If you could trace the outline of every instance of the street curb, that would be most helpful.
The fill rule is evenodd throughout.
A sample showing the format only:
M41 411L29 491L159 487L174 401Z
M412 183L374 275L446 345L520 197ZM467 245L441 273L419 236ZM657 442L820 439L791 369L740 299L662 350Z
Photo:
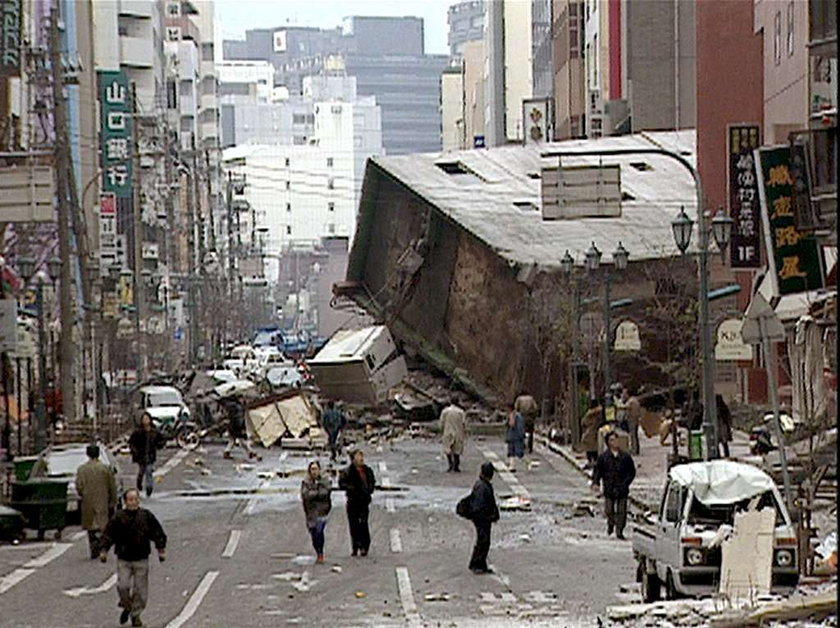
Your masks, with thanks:
M591 478L590 474L579 464L576 458L563 447L551 441L547 438L543 436L537 435L536 438L540 443L554 453L559 455L589 481ZM648 504L630 494L627 500L634 506L643 511L651 511L654 509Z

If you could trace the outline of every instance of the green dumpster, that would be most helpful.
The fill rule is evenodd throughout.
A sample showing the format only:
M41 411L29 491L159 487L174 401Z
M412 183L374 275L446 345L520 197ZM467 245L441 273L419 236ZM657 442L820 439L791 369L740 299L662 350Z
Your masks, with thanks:
M691 430L689 437L689 460L698 461L703 459L704 434L703 430Z
M35 463L38 459L38 456L26 456L24 457L15 457L14 462L13 460L14 466L15 478L17 482L23 482L27 480L32 469Z
M12 485L12 498L10 506L21 512L26 522L26 528L37 530L39 539L43 539L45 530L56 530L56 538L60 538L62 531L66 524L67 498L68 481L39 478L22 482L17 482Z
M24 522L22 514L18 511L8 507L0 505L0 539L5 540L18 540L23 538L23 532Z

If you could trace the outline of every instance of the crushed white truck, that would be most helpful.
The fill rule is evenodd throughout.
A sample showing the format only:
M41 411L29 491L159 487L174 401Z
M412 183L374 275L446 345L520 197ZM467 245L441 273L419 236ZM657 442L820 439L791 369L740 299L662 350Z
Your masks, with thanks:
M714 460L676 465L669 470L658 513L648 517L647 523L634 525L632 547L638 565L637 576L645 602L653 602L660 598L664 586L667 599L710 596L718 592L721 578L722 540L733 527L736 512L761 510L767 508L775 509L775 521L772 562L772 592L788 594L798 585L797 539L790 515L772 478L755 466L724 460Z

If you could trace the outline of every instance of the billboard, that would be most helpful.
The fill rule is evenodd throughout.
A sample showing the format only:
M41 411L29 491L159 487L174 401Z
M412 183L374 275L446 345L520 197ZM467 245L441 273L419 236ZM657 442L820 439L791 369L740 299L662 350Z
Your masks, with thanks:
M21 61L23 48L22 33L23 16L22 9L22 0L0 0L0 77L19 77L21 73Z
M286 52L287 48L287 32L283 30L273 32L273 48L274 52Z
M772 283L774 297L823 288L824 280L822 256L816 239L811 235L805 234L797 228L793 202L793 180L790 167L791 151L788 145L756 149L754 153L757 169L762 219L768 256L768 274Z
M733 225L730 246L730 267L744 269L761 267L761 248L759 200L753 151L760 146L759 126L755 123L742 125L730 125L727 130L728 182L729 214L733 221Z
M100 115L100 159L103 173L102 192L110 193L119 198L130 198L132 194L132 106L128 78L123 71L98 71Z

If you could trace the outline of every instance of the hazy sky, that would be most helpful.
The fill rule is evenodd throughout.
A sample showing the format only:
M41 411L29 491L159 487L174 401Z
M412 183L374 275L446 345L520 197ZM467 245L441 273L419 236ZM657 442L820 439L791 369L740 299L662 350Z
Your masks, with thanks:
M328 28L340 26L343 18L354 15L367 16L415 16L424 18L425 48L427 53L438 54L448 54L447 37L447 8L458 0L216 0L216 14L221 23L224 38L244 38L245 31L252 28L269 28L282 25Z

